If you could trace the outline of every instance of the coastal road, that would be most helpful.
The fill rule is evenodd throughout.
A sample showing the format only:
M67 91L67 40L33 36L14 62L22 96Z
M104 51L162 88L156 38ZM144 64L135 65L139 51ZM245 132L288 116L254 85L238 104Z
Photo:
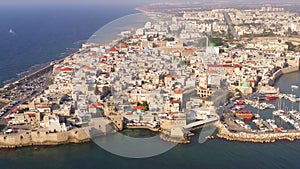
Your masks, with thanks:
M14 105L10 105L12 106L11 109L0 118L0 130L6 129L7 128L6 124L5 119L6 116L12 113L12 110L16 108L20 105L26 102L32 101L30 100L40 94L47 88L51 81L51 73L47 73L44 75L46 78L45 85L38 88L32 91L31 94L25 96L14 101L15 102L17 102L18 103Z

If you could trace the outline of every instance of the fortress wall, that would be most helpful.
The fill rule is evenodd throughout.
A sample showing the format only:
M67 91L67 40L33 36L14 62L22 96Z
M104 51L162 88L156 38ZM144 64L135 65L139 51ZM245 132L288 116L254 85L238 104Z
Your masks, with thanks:
M12 134L1 134L0 137L0 148L13 148L26 146L39 145L54 145L72 143L80 143L90 141L90 137L89 137L88 133L86 133L85 129L74 129L69 131L56 133L48 133L44 131L36 131L27 133L23 132Z
M281 75L290 73L299 71L299 66L294 66L296 67L289 67L281 69L275 72L272 77L273 77L273 78L269 80L269 85L273 86L274 85L276 81Z

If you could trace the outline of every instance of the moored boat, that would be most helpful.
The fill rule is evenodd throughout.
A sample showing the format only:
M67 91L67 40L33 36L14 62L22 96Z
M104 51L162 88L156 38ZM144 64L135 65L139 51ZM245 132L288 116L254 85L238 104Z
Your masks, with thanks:
M267 102L268 101L272 101L277 99L279 97L273 96L268 96L270 97L266 97Z
M254 116L257 120L258 118L259 120L260 116L259 114L255 114Z
M252 111L250 110L239 110L241 111L237 111L235 114L235 115L237 118L246 119L252 119L253 115Z

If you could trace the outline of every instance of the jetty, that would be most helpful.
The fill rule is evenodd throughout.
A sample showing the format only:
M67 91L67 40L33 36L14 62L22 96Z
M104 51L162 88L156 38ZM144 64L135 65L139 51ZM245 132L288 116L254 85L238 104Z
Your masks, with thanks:
M250 132L252 131L247 132L245 131L241 132L237 132L229 131L220 121L217 125L218 132L217 134L218 138L222 138L228 140L234 141L251 142L266 143L270 142L274 142L277 140L286 140L293 141L299 139L300 139L300 132L295 130L290 130L286 132Z

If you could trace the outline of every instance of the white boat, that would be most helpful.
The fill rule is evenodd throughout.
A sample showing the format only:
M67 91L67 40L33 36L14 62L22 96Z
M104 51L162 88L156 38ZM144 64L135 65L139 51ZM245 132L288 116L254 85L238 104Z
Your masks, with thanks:
M276 110L271 113L275 116L279 116L283 114L285 112L282 110Z
M291 85L291 88L294 89L298 89L300 87L296 85Z
M9 30L9 33L14 34L15 33L13 29L11 27Z

